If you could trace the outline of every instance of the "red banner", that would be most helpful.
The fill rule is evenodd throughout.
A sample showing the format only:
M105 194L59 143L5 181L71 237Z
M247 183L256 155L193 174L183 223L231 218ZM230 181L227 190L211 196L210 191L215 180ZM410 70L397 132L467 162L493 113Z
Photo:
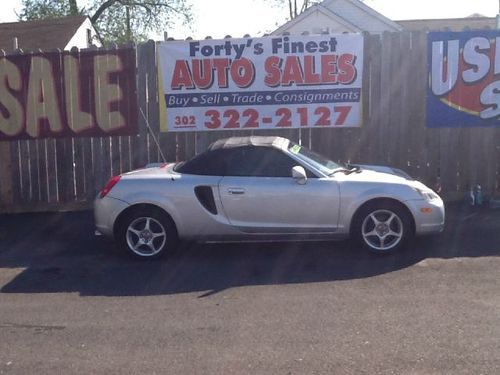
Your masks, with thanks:
M0 58L0 140L33 139L52 137L68 137L129 135L137 133L137 109L135 48L126 49L47 52L4 56Z

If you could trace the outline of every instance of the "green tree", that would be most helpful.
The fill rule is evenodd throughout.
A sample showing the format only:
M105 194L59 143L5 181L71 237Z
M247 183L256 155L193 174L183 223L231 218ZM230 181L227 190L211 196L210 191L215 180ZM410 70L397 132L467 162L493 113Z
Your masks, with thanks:
M63 17L70 15L81 15L82 13L78 7L75 0L23 0L22 3L23 8L19 16L19 20L31 20Z
M71 15L88 15L104 40L121 43L129 41L141 41L147 39L148 32L156 32L165 29L170 25L177 22L188 23L191 19L191 9L186 0L89 0L87 8L79 7L76 0L22 0L23 7L19 16L20 20L29 20L55 18Z

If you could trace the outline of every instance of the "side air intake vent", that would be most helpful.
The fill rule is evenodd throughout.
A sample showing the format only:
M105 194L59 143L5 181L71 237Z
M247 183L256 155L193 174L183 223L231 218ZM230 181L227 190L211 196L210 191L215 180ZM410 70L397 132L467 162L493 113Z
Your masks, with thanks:
M212 188L209 186L197 186L194 190L197 198L201 204L206 210L215 215L217 214L217 210L213 194Z

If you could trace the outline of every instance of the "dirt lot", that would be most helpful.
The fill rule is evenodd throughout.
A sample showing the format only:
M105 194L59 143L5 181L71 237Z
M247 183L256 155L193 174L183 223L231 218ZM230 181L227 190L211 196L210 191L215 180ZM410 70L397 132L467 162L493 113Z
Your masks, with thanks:
M473 210L456 206L449 209L447 228L439 237L418 239L412 250L390 256L376 257L342 243L184 245L178 255L159 262L136 262L114 251L112 243L94 237L91 212L0 216L0 374L376 374L500 374L500 210Z

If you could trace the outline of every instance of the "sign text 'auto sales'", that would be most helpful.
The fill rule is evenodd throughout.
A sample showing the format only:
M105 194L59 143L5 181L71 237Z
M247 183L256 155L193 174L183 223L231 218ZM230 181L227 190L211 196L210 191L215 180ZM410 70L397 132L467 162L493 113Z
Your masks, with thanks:
M168 120L166 127L169 131L284 128L297 127L360 126L360 113L363 39L361 35L343 35L293 36L173 42L162 43L159 48L160 66L160 87L163 87Z

